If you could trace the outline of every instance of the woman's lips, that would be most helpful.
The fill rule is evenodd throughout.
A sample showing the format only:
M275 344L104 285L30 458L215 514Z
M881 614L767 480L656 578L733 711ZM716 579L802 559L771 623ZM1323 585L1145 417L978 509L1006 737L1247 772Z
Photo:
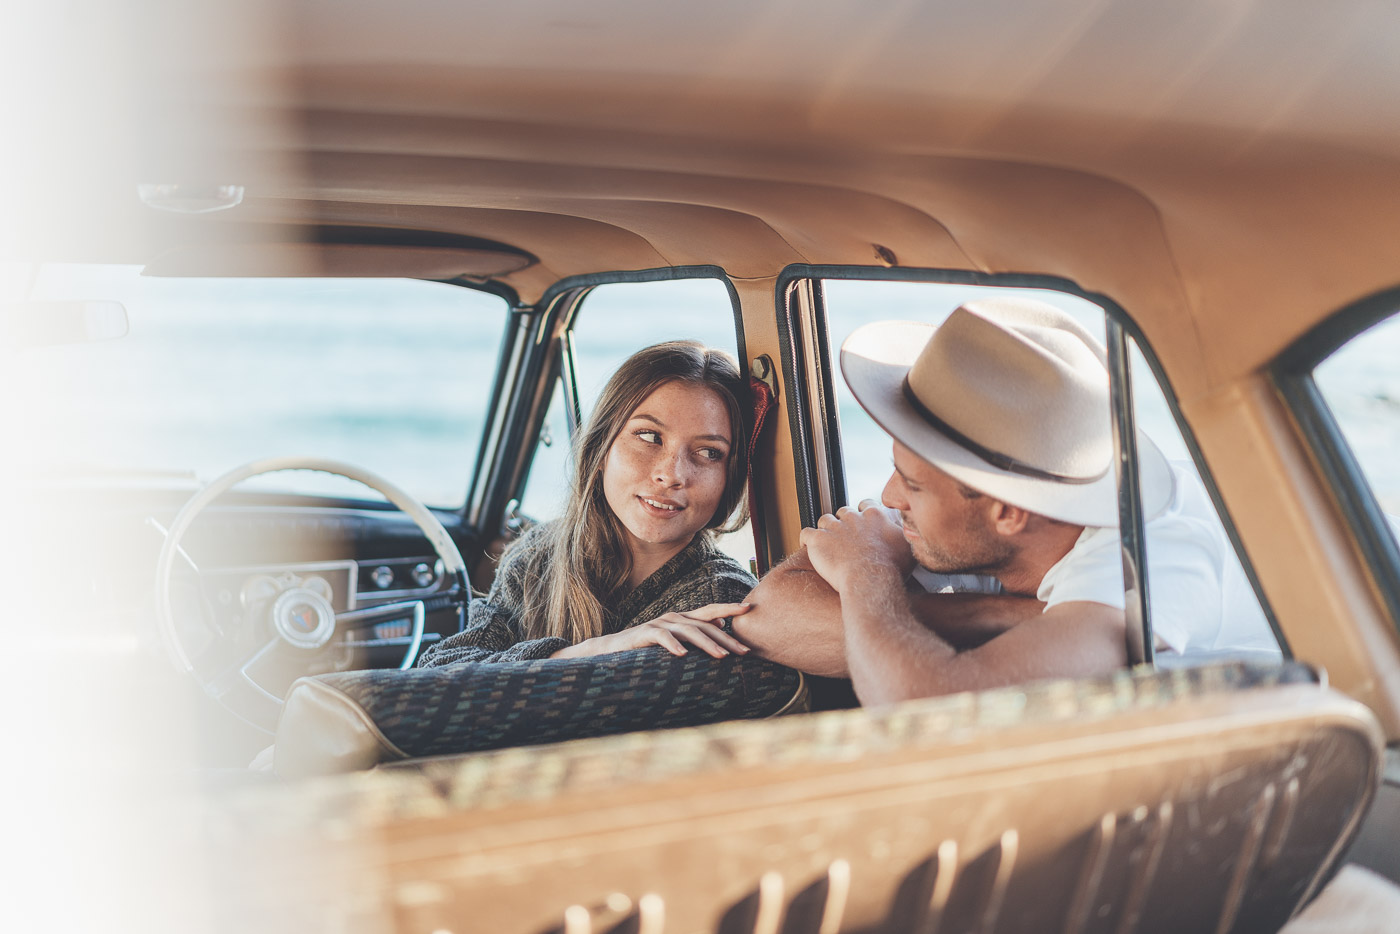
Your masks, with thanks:
M678 516L683 512L685 507L681 504L664 499L638 495L637 499L647 513L662 518L672 518Z

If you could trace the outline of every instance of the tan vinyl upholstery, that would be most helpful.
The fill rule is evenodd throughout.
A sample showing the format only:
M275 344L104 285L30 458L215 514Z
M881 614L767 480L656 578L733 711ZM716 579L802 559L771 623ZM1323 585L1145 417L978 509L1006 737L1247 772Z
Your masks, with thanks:
M738 723L494 752L345 777L337 795L316 795L316 783L285 788L285 806L269 808L266 796L231 809L218 848L229 857L230 918L247 929L281 930L314 918L317 930L549 932L1117 931L1275 931L1315 891L1352 835L1380 779L1380 732L1368 710L1325 687L1299 680L1300 665L1258 670L1236 665L950 696L878 710L839 711L760 724Z

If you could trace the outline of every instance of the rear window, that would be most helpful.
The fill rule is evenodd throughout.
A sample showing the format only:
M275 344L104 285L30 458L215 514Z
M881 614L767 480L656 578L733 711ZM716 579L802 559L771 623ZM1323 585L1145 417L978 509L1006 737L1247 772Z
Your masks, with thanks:
M1315 381L1384 512L1388 514L1393 528L1400 513L1400 315L1393 315L1354 337L1319 365L1314 372Z

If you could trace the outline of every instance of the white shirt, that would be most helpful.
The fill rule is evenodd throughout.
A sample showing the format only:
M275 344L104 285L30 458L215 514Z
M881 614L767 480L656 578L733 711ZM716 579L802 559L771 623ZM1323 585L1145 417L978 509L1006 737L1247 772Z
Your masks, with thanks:
M1199 478L1187 467L1173 463L1174 495L1165 511L1145 524L1149 607L1155 636L1177 654L1238 650L1279 652L1277 642ZM1070 551L1045 574L1036 596L1049 607L1066 602L1090 601L1123 609L1125 604L1120 537L1116 528L1086 528Z
M1266 651L1279 653L1277 642L1203 486L1191 466L1173 462L1174 495L1165 511L1145 524L1148 561L1147 583L1154 636L1177 654L1238 651ZM1125 604L1120 537L1116 528L1085 528L1073 548L1045 574L1036 595L1048 608L1061 603L1088 601L1123 609ZM927 592L1001 593L1003 589L995 578L966 574L947 575L917 567L911 576Z

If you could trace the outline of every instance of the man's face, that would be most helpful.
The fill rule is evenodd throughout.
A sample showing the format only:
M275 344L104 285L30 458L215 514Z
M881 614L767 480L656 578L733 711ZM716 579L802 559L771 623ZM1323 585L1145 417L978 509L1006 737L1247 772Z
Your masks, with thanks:
M923 460L896 440L893 447L894 472L883 490L883 504L900 512L905 536L919 565L937 573L994 573L1008 562L1014 553L1009 543L995 531L990 513L994 500L984 495L967 496L969 491L950 476Z

